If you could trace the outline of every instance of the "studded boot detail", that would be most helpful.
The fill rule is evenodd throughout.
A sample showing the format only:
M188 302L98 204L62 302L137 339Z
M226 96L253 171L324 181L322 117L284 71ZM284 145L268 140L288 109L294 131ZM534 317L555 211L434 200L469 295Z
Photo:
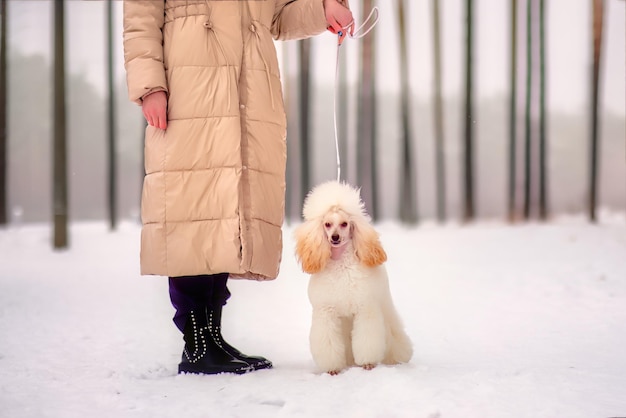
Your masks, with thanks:
M225 351L237 359L245 362L254 368L254 370L267 369L274 367L273 366L270 360L260 356L249 356L242 353L225 341L221 333L221 328L222 306L209 312L210 319L213 324L211 332L214 339L218 344Z
M204 308L190 312L188 319L183 332L185 344L181 361L179 365L179 373L209 374L230 373L242 374L254 370L247 362L237 359L223 348L221 340L214 336L220 332L214 328L213 316L208 308Z

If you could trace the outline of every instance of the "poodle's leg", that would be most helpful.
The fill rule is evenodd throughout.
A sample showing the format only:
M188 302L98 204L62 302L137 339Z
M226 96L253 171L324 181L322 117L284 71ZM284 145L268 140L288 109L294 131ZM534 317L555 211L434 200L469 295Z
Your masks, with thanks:
M320 369L331 374L335 374L346 367L346 349L344 340L342 334L342 325L341 318L337 317L332 310L326 309L314 309L313 314L312 323L310 333L310 345L312 356L315 362Z
M342 320L342 334L345 346L346 354L346 362L348 366L355 366L354 356L352 350L352 341L353 317L343 317Z
M361 366L368 370L372 368L377 364L381 363L384 357L386 349L386 332L384 318L381 311L377 308L366 310L355 315L354 320L354 326L352 334L352 347L356 364Z

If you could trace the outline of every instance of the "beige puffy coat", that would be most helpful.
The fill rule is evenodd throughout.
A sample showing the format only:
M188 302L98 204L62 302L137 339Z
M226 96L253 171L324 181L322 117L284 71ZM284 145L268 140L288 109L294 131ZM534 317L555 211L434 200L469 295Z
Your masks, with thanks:
M145 138L145 176L142 197L141 274L173 276L225 273L262 280L273 279L278 273L282 250L286 153L286 123L277 56L272 39L298 39L321 33L326 29L322 0L126 0L124 4L124 54L130 100L139 103L148 92L163 90L168 93L168 126L165 131L148 126Z

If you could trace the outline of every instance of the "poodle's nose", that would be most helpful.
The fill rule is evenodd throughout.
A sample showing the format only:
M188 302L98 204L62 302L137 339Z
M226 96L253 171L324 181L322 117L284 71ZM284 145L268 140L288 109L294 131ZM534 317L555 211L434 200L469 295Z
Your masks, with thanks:
M331 237L332 241L336 243L339 242L340 237L339 234L333 234Z

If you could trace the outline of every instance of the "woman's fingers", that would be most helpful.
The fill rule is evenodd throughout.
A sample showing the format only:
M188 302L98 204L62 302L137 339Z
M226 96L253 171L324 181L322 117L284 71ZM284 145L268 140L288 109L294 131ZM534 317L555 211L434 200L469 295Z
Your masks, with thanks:
M349 26L349 32L352 37L354 34L354 30L355 24L353 19Z
M327 20L327 24L328 22L329 24L328 30L335 34L336 34L342 31L342 27L339 22L338 22L334 16L329 16Z
M324 3L326 19L328 24L328 30L334 34L342 33L339 37L339 43L341 44L349 30L352 35L354 23L351 11L350 10L347 1L335 0L325 0Z
M161 129L166 129L167 125L166 112L166 107L164 106L159 106L156 110L156 117L155 126Z
M167 121L165 116L163 115L158 118L157 127L164 130L167 126Z
M147 95L143 100L142 108L145 119L149 125L161 129L166 129L167 125L167 97L165 92L161 91Z

